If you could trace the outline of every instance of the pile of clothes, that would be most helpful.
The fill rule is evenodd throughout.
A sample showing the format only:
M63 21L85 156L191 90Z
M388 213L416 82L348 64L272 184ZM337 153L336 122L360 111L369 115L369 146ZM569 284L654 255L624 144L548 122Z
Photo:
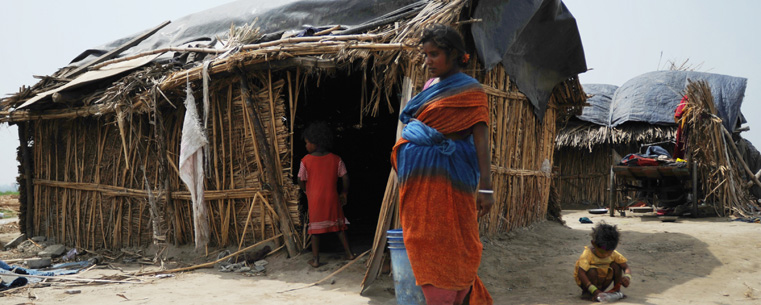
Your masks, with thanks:
M664 165L682 167L686 166L687 162L680 158L674 159L667 150L657 145L652 145L647 147L646 151L642 154L636 153L627 154L619 163L619 165L636 166L653 166Z

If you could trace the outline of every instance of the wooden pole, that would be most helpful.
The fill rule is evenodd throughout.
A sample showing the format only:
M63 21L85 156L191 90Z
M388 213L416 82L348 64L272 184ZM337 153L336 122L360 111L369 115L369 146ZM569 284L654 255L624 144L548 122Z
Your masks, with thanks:
M610 166L609 189L609 194L608 198L609 202L609 216L611 217L615 217L615 208L616 204L615 199L615 177L613 169L613 166Z
M694 152L691 156L690 161L692 170L691 174L692 178L692 184L693 206L693 217L698 217L698 197L697 199L698 191L698 183L697 185L698 176L697 159L696 161Z
M154 111L155 137L157 141L157 145L156 147L160 165L159 170L159 175L163 178L165 197L165 206L156 208L151 206L152 210L153 208L152 215L154 212L158 219L158 226L160 229L159 235L154 237L154 242L157 242L157 237L164 238L159 242L166 242L164 228L167 228L165 217L159 217L162 215L161 211L165 211L167 207L172 207L172 197L170 177L167 157L166 138L166 132L163 119L163 115L156 99L154 99L153 105Z
M164 27L170 23L170 21L166 21L145 33L141 35L136 37L124 44L102 55L96 59L91 62L84 65L68 73L63 76L64 78L76 75L92 66L103 62L117 56L124 51L138 44L151 36Z
M34 222L34 192L33 176L30 152L28 145L29 136L32 134L31 129L32 122L26 122L18 126L20 144L20 148L22 156L23 167L25 180L25 201L23 204L27 207L24 209L25 217L25 228L21 228L27 236L35 236L33 221Z
M264 240L240 250L221 258L214 261L192 266L173 269L160 271L144 272L139 272L134 275L136 276L151 275L160 274L164 274L180 272L194 270L196 269L213 267L217 263L224 261L230 258L241 254L265 243L274 240L283 236L281 233L268 239ZM273 251L269 253L273 253Z
M52 276L30 275L16 275L19 277L36 278L52 280L67 281L87 282L96 283L111 283L134 284L143 284L148 282L138 281L129 281L107 280L98 279L76 278L70 277Z
M371 250L368 250L363 253L356 257L356 258L337 270L320 280L316 282L303 286L282 291L277 292L281 293L288 292L298 290L311 287L316 286L324 282L339 273L343 271L363 257L368 254Z
M761 170L760 170L754 175L756 178L757 179L761 179ZM748 181L750 182L747 182L746 186L749 187L754 183L752 181Z
M755 175L750 169L745 161L743 160L742 155L739 150L735 144L733 139L731 135L723 125L722 123L720 126L722 131L724 135L727 139L727 142L732 150L736 156L738 161L742 166L745 171L749 176L752 182L756 184L757 186L761 187L761 182L757 179Z
M298 249L293 239L292 224L289 211L284 199L283 188L277 176L278 173L275 160L273 149L266 141L266 134L255 105L248 84L248 78L245 72L239 68L236 72L240 78L241 96L250 110L249 115L254 126L255 138L256 143L260 148L260 154L265 168L261 169L265 171L272 189L273 203L280 219L280 230L284 235L284 239L287 250L290 257L295 257L298 253ZM273 141L277 138L273 135Z

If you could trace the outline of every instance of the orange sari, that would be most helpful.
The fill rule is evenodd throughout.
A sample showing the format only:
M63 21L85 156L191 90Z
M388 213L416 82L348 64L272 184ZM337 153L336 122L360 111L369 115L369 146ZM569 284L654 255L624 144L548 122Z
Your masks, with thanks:
M480 122L488 123L489 112L486 95L476 80L459 72L424 90L409 102L399 117L407 125L401 138L394 147L391 160L400 180L400 215L405 245L417 284L421 286L428 284L438 288L457 291L472 288L470 304L476 305L494 303L477 275L482 249L477 221L476 192L480 174L472 135L460 140L449 140L442 135L468 129Z

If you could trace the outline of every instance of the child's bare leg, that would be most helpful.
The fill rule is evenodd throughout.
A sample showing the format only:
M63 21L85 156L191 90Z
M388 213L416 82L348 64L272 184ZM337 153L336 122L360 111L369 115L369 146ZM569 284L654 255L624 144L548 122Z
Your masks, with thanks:
M613 274L613 279L614 285L612 289L611 288L611 292L619 291L622 284L621 277L622 279L622 274L623 272L620 265L614 262L610 264Z
M340 231L338 232L337 232L339 239L341 242L345 250L346 254L346 258L349 260L353 260L355 257L350 248L346 235L345 231Z
M320 266L319 257L319 251L320 235L318 234L313 234L311 244L312 242L312 250L313 258L308 262L311 266L316 268Z
M613 278L610 275L610 270L607 277L600 277L597 268L591 268L585 273L591 284L598 288L599 291L602 292L611 284ZM582 299L594 301L593 295L589 292L587 288L582 286L579 287L582 289Z

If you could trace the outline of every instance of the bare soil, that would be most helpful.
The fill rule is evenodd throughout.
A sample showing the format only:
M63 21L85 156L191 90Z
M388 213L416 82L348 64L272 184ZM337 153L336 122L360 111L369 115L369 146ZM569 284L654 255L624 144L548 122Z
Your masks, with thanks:
M757 254L761 246L761 224L737 222L724 218L680 219L673 223L661 222L657 217L609 217L605 215L592 215L583 210L564 211L565 226L555 222L540 222L528 228L520 229L491 238L484 238L484 251L480 275L495 300L495 304L589 304L579 298L581 290L573 283L572 268L584 246L589 244L589 234L594 224L582 224L577 219L588 216L595 224L602 221L617 225L623 233L618 250L629 259L634 275L631 287L623 291L628 297L619 304L761 304L761 256ZM347 263L340 252L324 254L321 259L326 265L316 269L306 264L311 255L305 253L289 260L281 251L265 259L269 262L265 274L224 273L212 268L175 274L171 277L140 276L141 284L96 284L50 281L44 285L34 284L1 293L3 304L286 304L396 304L391 275L383 275L361 296L359 286L364 274L366 257L321 285L301 288L324 278ZM133 278L123 276L133 271L159 269L156 265L129 264L117 260L71 277L88 278ZM172 260L165 267L187 266L204 261L187 248L174 248L171 253ZM7 242L13 234L0 234L0 244ZM0 259L5 260L13 251L0 252ZM76 294L66 294L72 289L81 291ZM4 275L6 281L13 279Z

